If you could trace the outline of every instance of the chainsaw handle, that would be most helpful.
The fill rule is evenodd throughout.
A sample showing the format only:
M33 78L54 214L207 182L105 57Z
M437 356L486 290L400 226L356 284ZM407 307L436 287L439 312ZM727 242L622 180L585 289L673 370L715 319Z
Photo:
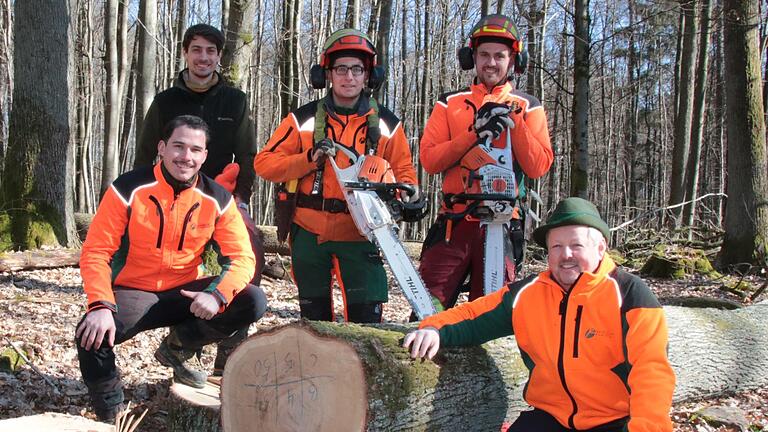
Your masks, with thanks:
M390 192L396 190L401 190L406 192L410 197L417 192L414 186L406 183L389 183L377 182L359 181L357 182L347 182L346 187L350 189L359 190L366 190L378 192Z
M516 201L517 197L511 195L501 194L494 194L472 193L460 193L451 195L449 199L452 204L461 203L465 203L468 201L482 201L486 200L491 201L505 201L512 202Z

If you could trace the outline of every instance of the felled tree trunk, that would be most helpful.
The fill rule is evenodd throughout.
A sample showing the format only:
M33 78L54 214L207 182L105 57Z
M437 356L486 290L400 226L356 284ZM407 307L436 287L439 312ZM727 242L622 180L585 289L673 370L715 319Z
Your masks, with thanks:
M20 431L53 432L65 431L76 432L114 432L114 426L98 422L81 417L57 413L46 413L36 415L3 420L0 420L0 430L5 431Z
M298 430L341 431L434 431L497 430L505 419L513 419L527 407L521 395L528 373L521 360L513 338L500 339L479 347L443 348L433 361L413 361L400 346L404 335L411 327L392 325L366 326L311 322L294 324L252 336L232 354L225 370L221 395L221 421L225 432ZM734 311L665 307L670 331L669 357L677 375L676 402L734 391L743 391L768 385L768 322L762 318L768 311L768 302ZM216 429L191 429L187 422L187 431Z

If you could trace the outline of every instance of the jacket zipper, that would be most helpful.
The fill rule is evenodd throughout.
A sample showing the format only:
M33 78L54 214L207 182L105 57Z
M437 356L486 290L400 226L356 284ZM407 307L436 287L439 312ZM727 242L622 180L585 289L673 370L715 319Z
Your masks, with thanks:
M192 214L201 204L197 201L190 209L187 213L185 217L182 230L178 247L178 250L181 251L183 247L185 236L189 221L191 220Z
M579 340L581 319L582 317L583 305L579 305L577 309L575 321L574 337L573 348L573 357L578 359Z
M161 205L158 199L154 196L150 194L149 198L156 206L159 217L160 218L158 235L156 243L156 248L160 249L162 244L162 240L164 227L164 216Z
M579 277L568 292L564 296L559 305L559 313L561 317L560 334L560 342L558 356L558 371L560 378L562 387L568 396L572 404L572 413L569 417L568 422L570 428L575 430L574 418L578 410L578 407L574 398L567 385L566 380L564 366L565 335L567 310L569 296L573 289L578 283L581 276Z

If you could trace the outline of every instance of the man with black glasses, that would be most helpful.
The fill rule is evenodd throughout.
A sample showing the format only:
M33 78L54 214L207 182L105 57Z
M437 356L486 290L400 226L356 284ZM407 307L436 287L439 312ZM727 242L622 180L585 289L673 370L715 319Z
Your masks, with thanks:
M388 300L388 281L378 249L359 233L347 209L347 205L329 160L333 157L340 167L350 166L349 157L336 152L334 143L343 145L353 153L360 154L372 151L389 162L397 182L415 185L417 181L409 147L400 120L388 109L378 104L371 94L384 81L383 68L376 63L376 48L366 35L354 29L343 29L332 34L326 42L318 65L313 66L310 73L314 88L323 90L330 81L330 88L325 97L311 102L288 114L254 160L254 169L258 175L270 181L297 185L295 214L289 216L289 221L277 221L290 227L290 241L292 253L292 272L299 291L301 316L313 320L333 321L331 286L334 274L344 294L346 320L352 322L381 322L382 304ZM410 199L418 199L415 193Z

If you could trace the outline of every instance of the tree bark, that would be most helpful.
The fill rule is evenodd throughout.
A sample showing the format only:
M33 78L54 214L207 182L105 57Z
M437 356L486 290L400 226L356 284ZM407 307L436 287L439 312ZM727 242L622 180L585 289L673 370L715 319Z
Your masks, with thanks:
M345 23L346 27L356 29L360 29L360 11L361 7L360 0L349 0L347 3L347 7Z
M257 0L232 0L230 6L227 36L221 61L223 74L233 86L243 91L247 90L247 82L246 78L250 72L250 62L254 38L253 29L253 17L255 16Z
M140 6L138 28L139 36L137 77L136 78L136 131L141 131L143 127L143 120L156 92L155 83L156 43L155 39L157 31L157 6L155 0L142 0Z
M252 430L257 423L260 430L308 430L361 431L498 430L503 421L513 419L528 406L521 396L528 374L512 337L496 340L479 347L442 348L434 361L413 361L401 346L403 335L413 327L391 324L363 326L316 322L302 322L256 334L243 343L231 356L224 373L221 391L223 431L234 432ZM669 357L677 377L674 402L756 389L768 385L768 375L763 373L768 367L768 322L762 318L768 311L768 303L736 310L696 309L665 306L670 337ZM193 429L188 418L184 430L218 430L209 419L218 409L214 401L204 395L205 403L193 402L193 397L182 398L176 403L199 407L201 420L209 429ZM343 425L333 424L339 419L343 419Z
M118 175L118 147L120 103L119 93L118 32L118 0L107 0L104 4L104 12L105 30L104 37L106 49L104 66L106 70L104 116L104 132L102 162L102 170L100 184L100 197Z
M756 263L764 265L768 259L768 180L764 115L761 88L760 53L758 49L757 33L759 12L757 3L749 0L726 0L724 4L724 52L729 53L725 66L726 81L725 86L728 154L727 159L728 182L727 187L728 200L725 217L725 236L720 257L721 264Z
M692 227L694 223L700 169L702 142L704 138L704 127L707 117L705 112L708 75L709 56L710 20L712 0L703 0L701 15L701 32L698 47L698 54L693 102L693 120L690 141L690 152L688 157L685 180L685 200L692 201L683 208L683 223L688 227ZM688 240L692 239L692 230L689 230Z
M589 151L590 69L590 46L591 42L590 31L589 0L575 0L574 5L575 9L574 16L574 70L573 74L574 84L572 119L571 176L570 195L588 199Z
M11 238L15 249L29 249L45 244L59 244L73 246L78 243L74 221L73 197L74 160L72 156L74 135L74 96L73 92L74 52L74 18L69 15L75 8L71 0L46 1L38 0L28 0L14 3L14 39L15 47L13 105L10 119L8 151L5 164L15 169L4 171L2 181L2 207L9 210L11 221Z
M389 43L391 36L392 8L392 0L380 0L380 11L378 19L379 26L377 36L377 60L380 65L384 67L385 71L385 77L389 78L389 74L390 70L389 65L390 61L389 48ZM388 86L385 80L384 86L376 93L376 99L382 101L383 105L388 105Z
M672 170L670 180L670 192L669 205L679 204L685 200L685 192L686 166L690 150L695 74L697 50L698 16L698 5L696 0L681 0L681 12L683 16L683 40L680 71L678 108L676 113L674 125L674 141L672 159ZM682 206L672 210L675 227L679 227L681 223Z

